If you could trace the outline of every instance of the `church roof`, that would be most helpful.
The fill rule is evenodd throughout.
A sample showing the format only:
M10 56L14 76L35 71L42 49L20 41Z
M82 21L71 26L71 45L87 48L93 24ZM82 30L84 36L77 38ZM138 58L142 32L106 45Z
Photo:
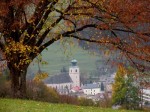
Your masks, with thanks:
M68 73L59 73L61 74L57 74L48 78L44 81L46 84L55 84L68 83L72 83L73 82Z

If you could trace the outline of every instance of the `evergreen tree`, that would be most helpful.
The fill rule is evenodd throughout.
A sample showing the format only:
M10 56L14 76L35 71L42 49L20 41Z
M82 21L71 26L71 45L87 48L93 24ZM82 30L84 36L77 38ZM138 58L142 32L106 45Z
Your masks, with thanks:
M133 76L134 75L129 74L127 78L125 79L126 83L125 82L126 92L125 100L126 98L125 103L125 105L127 109L139 109L140 98L139 97L139 89L137 83L135 83Z

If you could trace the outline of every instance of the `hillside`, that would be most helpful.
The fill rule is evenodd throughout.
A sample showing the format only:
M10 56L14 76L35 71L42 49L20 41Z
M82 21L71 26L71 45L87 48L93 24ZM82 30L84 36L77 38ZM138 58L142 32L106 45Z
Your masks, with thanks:
M28 100L24 100L8 99L1 99L0 97L0 112L137 112L137 111L121 110L104 109L100 108L92 107L88 107L78 106L63 104L55 104L40 102L32 101Z
M70 63L71 60L73 59L77 59L78 63L78 65L80 68L80 72L89 74L95 70L96 70L96 61L99 60L100 60L101 56L91 54L89 51L84 50L76 44L76 45L71 46L68 44L63 45L58 42L55 43L48 47L48 50L44 50L42 53L42 59L49 63L46 65L41 65L41 70L47 72L51 75L61 72L60 71L64 66L67 70L71 64ZM30 70L28 71L34 71L34 73L37 72L38 68L37 63L34 61L35 62L30 65Z

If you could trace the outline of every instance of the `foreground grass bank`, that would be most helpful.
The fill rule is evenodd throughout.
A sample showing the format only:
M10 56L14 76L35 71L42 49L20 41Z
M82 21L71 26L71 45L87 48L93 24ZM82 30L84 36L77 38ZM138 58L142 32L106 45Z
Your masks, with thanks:
M39 102L27 100L5 99L1 99L0 97L0 112L139 112L137 111L121 110L105 109L98 108L94 107L88 107L78 106L63 104L54 104L42 102Z

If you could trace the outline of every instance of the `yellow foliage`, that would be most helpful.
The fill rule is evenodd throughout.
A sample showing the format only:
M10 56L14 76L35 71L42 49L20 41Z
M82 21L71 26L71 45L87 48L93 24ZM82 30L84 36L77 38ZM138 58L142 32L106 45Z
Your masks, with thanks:
M6 41L10 43L6 45L5 46L5 54L8 59L6 60L10 61L14 61L15 62L14 65L17 69L21 69L23 66L24 65L28 64L32 61L29 57L29 56L31 52L36 53L38 51L38 47L35 46L33 47L26 45L25 46L21 40L21 42L17 42L10 40L8 40Z
M44 72L40 72L42 73L37 73L34 78L33 80L37 82L44 80L44 79L48 78L48 73Z

